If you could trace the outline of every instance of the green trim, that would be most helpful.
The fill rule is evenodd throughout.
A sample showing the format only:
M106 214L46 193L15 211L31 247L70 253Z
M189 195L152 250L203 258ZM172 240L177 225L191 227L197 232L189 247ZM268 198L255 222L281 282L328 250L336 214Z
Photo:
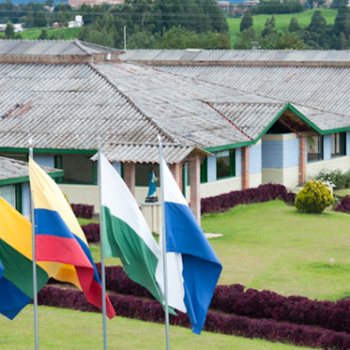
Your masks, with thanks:
M96 171L95 162L92 162L92 184L96 184L95 185L97 184L96 179L98 179L98 174L96 174Z
M236 156L235 158L236 153L235 150L231 150L230 153L229 158L230 156L230 177L235 177L236 175Z
M206 183L208 182L207 177L208 179L208 171L207 166L208 168L207 156L202 163L201 166L200 182L202 183Z
M233 149L237 148L250 146L255 144L261 139L277 120L281 117L284 112L288 109L294 113L298 117L306 123L318 133L321 135L325 135L339 132L343 132L350 131L350 126L336 129L332 129L324 131L320 129L312 122L300 112L293 106L288 102L286 105L277 115L267 126L256 139L249 141L219 146L205 148L203 149L209 152L216 152Z
M20 212L22 214L23 209L22 206L22 184L16 184L15 187L16 205L15 203L16 210Z
M73 154L71 155L78 154L89 155L93 155L98 151L96 150L87 150L67 149L50 149L34 148L32 153L43 154ZM0 147L0 152L19 153L29 153L29 149L27 148L22 148L4 147Z
M16 184L20 183L29 182L29 176L24 176L22 177L12 178L8 179L0 180L0 186L10 185L12 184ZM62 177L64 173L64 171L59 171L61 172L49 173L47 174L52 178Z

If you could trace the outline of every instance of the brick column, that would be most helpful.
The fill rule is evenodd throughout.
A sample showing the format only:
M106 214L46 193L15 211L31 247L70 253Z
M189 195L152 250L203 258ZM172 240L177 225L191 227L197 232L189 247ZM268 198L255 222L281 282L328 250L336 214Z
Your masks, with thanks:
M193 156L189 161L189 171L190 193L190 201L191 209L195 216L199 224L201 223L201 217L200 194L200 175L201 157L199 156Z
M300 184L305 182L306 178L306 137L300 136L299 139L299 182Z
M174 163L169 165L171 166L169 167L172 174L180 189L182 192L182 164L180 163Z
M249 147L242 147L241 151L242 167L242 188L243 190L249 188Z
M135 163L131 163L125 162L124 165L124 180L129 189L133 195L134 197L135 195Z

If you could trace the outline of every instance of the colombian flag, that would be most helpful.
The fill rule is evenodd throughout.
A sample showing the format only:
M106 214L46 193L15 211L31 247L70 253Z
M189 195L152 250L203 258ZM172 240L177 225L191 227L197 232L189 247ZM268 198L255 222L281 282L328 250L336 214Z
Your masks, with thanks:
M29 161L29 173L31 189L34 206L36 242L36 261L54 262L60 269L52 276L57 280L70 282L83 291L88 301L97 307L102 308L102 286L84 234L70 206L58 186L31 158ZM113 318L116 315L109 299L106 294L106 313L109 318Z
M33 281L32 242L31 223L26 219L0 196L0 258L3 268L0 267L0 276L3 272L2 278L0 278L0 313L12 320L33 298ZM48 282L50 272L55 273L59 268L48 262L37 263L37 282L38 292Z

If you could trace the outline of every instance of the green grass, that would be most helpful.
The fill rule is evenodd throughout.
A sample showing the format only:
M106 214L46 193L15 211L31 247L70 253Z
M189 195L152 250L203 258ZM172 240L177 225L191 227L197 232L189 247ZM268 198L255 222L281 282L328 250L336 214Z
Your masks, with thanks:
M102 319L100 314L81 312L40 306L38 314L39 326L39 347L43 350L87 350L103 349L102 328ZM165 329L163 325L117 317L112 320L107 320L108 349L115 349L132 350L136 349L149 350L165 350ZM228 349L243 350L291 350L296 348L290 345L268 342L258 339L253 340L231 336L204 332L199 337L189 330L180 327L170 326L171 349L208 350L224 350ZM0 348L6 350L25 350L34 348L33 306L29 304L12 322L0 315ZM307 349L302 346L297 349Z
M334 195L339 197L342 198L346 197L347 195L350 196L350 189L348 188L346 189L336 190L334 191Z
M286 205L278 200L271 202L237 207L226 213L215 215L206 215L202 217L202 226L205 232L222 233L223 237L211 239L210 242L223 264L223 271L219 283L224 284L240 283L248 287L260 290L267 289L285 295L299 295L321 300L339 300L350 293L350 240L349 235L350 215L346 214L327 211L320 215L304 214L298 213L294 207ZM335 258L334 267L330 266L330 258Z
M81 226L86 225L90 223L99 223L99 221L97 220L85 219L81 218L77 218L78 221Z
M286 32L292 17L296 17L301 28L303 28L309 25L311 21L311 17L316 10L312 10L310 11L305 11L300 13L290 14L275 15L276 23L276 29L279 31ZM239 31L240 26L241 18L228 18L227 20L229 24L229 32L231 39L232 46L236 40L236 36ZM260 32L263 30L267 18L271 18L273 15L257 15L253 17L253 27ZM333 24L336 16L337 12L336 10L321 10L322 14L325 18L328 24Z
M75 39L74 34L75 32L76 34L76 39L82 29L83 28L62 28L52 29L52 28L48 30L48 35L49 37L53 35L54 34L59 40L61 37L61 33L64 32L64 40L70 40ZM42 29L46 29L47 28L31 28L30 30L26 30L20 33L23 39L31 40L35 40L36 39L40 36L41 32Z

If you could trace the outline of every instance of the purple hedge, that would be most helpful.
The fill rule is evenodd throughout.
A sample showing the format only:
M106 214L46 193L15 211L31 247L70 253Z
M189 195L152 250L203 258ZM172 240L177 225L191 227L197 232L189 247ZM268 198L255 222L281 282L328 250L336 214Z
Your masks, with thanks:
M323 329L318 329L308 326L290 324L286 322L277 323L271 320L256 320L241 316L225 316L212 313L208 313L206 321L203 330L211 332L216 332L228 335L234 335L249 338L259 338L274 342L289 343L300 346L318 347L327 350L342 350L350 348L350 335ZM164 323L164 313L160 304L156 301L146 301L134 298L129 296L125 297L110 295L109 297L117 315L119 316L153 322ZM87 302L82 292L49 287L45 287L38 293L38 304L42 305L58 307L90 312L100 312L99 309ZM190 323L187 315L179 312L177 317L171 316L170 323L184 327L190 327Z
M95 243L100 241L100 225L96 223L92 223L85 225L81 226L82 229L85 235L88 242L91 243Z
M94 213L94 207L93 205L81 204L71 204L72 209L76 217L79 218L91 219Z
M349 196L345 196L347 197L342 198L339 204L335 207L334 211L342 212L350 214L350 198Z
M255 318L257 319L262 318L272 319L276 321L287 321L299 324L317 326L331 330L350 333L350 300L345 300L336 302L311 300L305 297L295 296L285 297L276 293L268 291L259 291L252 289L244 290L244 286L236 284L228 286L217 286L214 293L210 308L218 310L228 314L233 314ZM153 296L149 293L147 289L132 281L126 274L121 266L114 267L106 267L106 288L119 294L129 295L153 299ZM99 275L100 274L101 264L96 264ZM57 283L57 281L50 279L49 283Z
M282 185L274 184L268 184L264 185L260 185L258 188L253 188L240 191L235 191L228 193L212 197L201 199L201 214L210 213L214 213L223 212L228 210L240 204L249 204L254 203L267 202L271 200L279 199L284 201L288 203L294 203L295 198L295 194L287 191L286 187Z

